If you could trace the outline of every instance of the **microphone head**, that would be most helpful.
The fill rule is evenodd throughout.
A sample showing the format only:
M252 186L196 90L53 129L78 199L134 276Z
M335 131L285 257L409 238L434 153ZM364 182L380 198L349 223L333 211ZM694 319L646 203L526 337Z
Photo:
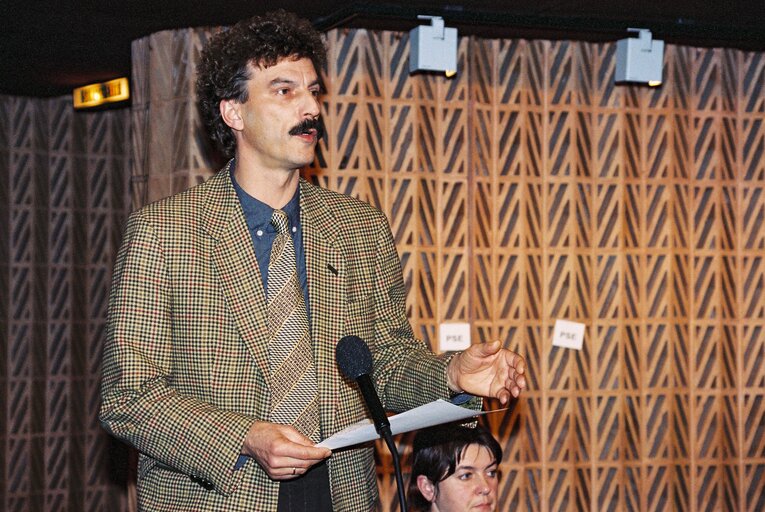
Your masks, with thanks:
M336 349L336 362L342 374L351 380L355 380L362 375L371 373L372 369L372 355L367 345L360 337L351 335L343 337L338 343Z

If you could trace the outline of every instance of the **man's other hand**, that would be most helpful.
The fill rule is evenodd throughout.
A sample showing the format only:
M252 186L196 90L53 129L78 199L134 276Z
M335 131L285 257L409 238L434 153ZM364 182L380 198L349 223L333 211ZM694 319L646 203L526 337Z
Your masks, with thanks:
M474 395L499 399L501 404L505 405L509 401L510 396L518 397L527 384L525 376L525 361L519 354L502 348L499 341L471 345L468 349L452 358L447 369L448 386L455 392L466 392Z

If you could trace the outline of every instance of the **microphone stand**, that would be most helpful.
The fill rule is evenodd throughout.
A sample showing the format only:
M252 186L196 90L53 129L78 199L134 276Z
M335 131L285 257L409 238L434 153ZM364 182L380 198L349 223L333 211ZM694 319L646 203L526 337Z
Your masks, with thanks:
M341 373L348 379L355 380L360 390L370 414L376 431L385 441L393 457L394 467L397 482L400 511L407 512L403 479L400 466L398 451L393 440L389 421L370 376L372 369L372 356L366 343L357 336L345 336L338 343L336 350L336 360Z
M399 459L398 451L393 439L389 425L385 425L379 427L378 431L384 439L387 446L391 453L393 460L395 474L397 483L399 504L401 512L407 512L403 479Z

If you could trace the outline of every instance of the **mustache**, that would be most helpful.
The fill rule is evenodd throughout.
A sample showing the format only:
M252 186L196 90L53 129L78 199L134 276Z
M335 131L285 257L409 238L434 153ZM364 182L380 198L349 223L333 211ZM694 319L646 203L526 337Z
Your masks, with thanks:
M299 135L304 133L308 133L311 129L316 131L317 139L323 138L324 134L324 128L323 123L319 117L315 118L309 118L305 119L300 123L289 130L289 135Z

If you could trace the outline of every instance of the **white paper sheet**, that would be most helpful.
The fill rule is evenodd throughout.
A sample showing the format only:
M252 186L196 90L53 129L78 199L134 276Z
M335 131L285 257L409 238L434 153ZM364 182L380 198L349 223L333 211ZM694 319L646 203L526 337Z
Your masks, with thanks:
M393 416L389 417L392 435L394 435L432 426L482 415L491 412L503 411L507 409L500 409L492 411L477 411L458 406L443 400L437 400L430 403ZM374 440L380 438L371 421L368 419L349 426L316 445L334 450Z

